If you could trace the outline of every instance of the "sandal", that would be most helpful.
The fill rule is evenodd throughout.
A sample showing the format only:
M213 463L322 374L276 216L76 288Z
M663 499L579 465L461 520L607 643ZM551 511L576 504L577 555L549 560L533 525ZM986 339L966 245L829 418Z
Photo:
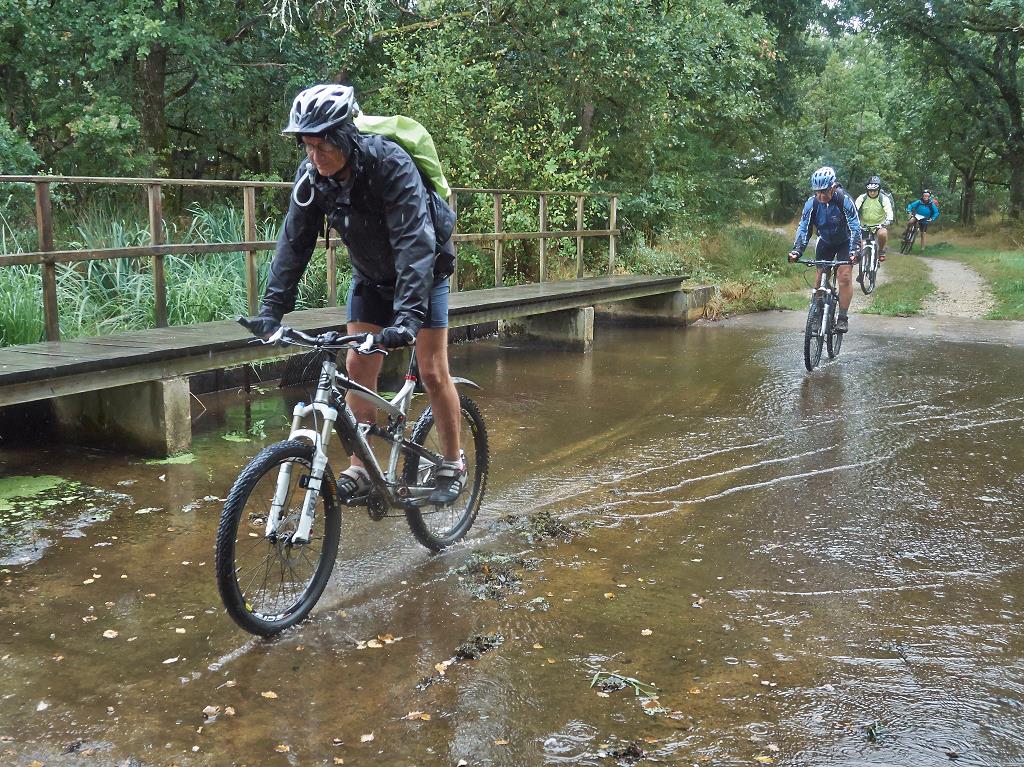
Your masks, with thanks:
M369 493L372 486L369 476L365 469L360 466L351 466L339 474L337 481L337 498L343 503L347 503L354 499L365 496Z

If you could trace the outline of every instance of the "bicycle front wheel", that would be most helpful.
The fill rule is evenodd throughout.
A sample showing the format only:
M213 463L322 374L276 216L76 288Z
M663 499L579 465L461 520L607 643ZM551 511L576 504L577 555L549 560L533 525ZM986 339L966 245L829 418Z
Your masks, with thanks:
M467 471L467 485L454 503L444 506L433 505L411 506L406 509L406 519L414 536L425 547L436 552L457 542L466 535L478 514L486 487L489 467L489 447L485 424L477 406L470 398L460 393L459 442L465 456ZM444 455L435 425L432 409L428 407L416 422L410 440L440 457ZM407 453L403 469L403 480L408 486L433 486L436 465L414 454Z
M839 354L843 339L844 334L837 332L835 328L838 308L838 302L834 296L828 303L826 311L827 313L827 318L825 330L825 336L827 344L827 350L829 359L835 359Z
M337 554L340 535L340 514L335 499L335 482L328 466L325 470L309 541L305 543L293 543L306 493L305 480L310 474L314 452L313 446L300 441L284 441L267 447L254 457L239 475L230 491L221 516L216 543L216 573L219 592L229 615L245 630L261 636L271 636L303 620L319 599L328 581ZM278 529L273 536L266 536L266 522L275 497L282 500Z
M817 300L812 300L808 311L808 315L805 327L804 344L804 355L805 367L811 373L819 363L822 354L823 340L822 327L824 320L823 304Z
M865 295L870 295L874 290L876 286L877 272L878 267L876 249L870 246L864 248L861 256L862 270L860 283L862 291Z

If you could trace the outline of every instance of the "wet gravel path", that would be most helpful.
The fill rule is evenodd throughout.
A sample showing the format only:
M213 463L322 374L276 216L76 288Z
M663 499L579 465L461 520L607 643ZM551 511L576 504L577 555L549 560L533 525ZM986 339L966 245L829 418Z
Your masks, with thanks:
M947 316L979 319L985 317L991 310L994 304L992 293L982 278L972 269L959 262L936 259L925 260L931 271L931 280L937 287L936 292L927 298L922 308L922 314L932 316Z

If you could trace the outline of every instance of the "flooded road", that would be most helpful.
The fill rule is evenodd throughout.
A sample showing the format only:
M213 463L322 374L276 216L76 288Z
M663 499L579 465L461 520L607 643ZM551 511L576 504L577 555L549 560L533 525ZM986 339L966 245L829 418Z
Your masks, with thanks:
M599 327L592 356L536 350L491 340L453 348L452 368L484 386L475 395L490 426L492 467L485 507L466 544L437 557L416 545L401 518L372 522L362 510L347 510L336 572L311 620L273 641L252 640L225 617L213 580L213 542L221 503L237 471L262 445L284 437L292 394L269 393L246 404L239 392L204 398L195 423L194 463L156 464L77 449L0 450L0 475L53 475L75 483L38 495L57 504L22 513L20 545L1 549L0 588L0 763L23 765L514 765L709 764L862 765L1024 765L1024 640L1022 636L1024 493L1024 348L851 333L839 359L810 376L802 370L799 322L791 328L697 327L684 331ZM479 634L476 651L459 647Z

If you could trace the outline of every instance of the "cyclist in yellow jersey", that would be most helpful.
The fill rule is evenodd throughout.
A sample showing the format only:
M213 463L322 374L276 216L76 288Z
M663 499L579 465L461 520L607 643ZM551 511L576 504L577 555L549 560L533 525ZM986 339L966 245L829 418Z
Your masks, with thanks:
M880 260L884 260L884 256L888 237L887 228L894 220L894 214L891 200L881 189L882 185L880 177L876 175L870 178L866 185L866 192L858 197L855 203L863 226L878 227L876 236L877 238Z

